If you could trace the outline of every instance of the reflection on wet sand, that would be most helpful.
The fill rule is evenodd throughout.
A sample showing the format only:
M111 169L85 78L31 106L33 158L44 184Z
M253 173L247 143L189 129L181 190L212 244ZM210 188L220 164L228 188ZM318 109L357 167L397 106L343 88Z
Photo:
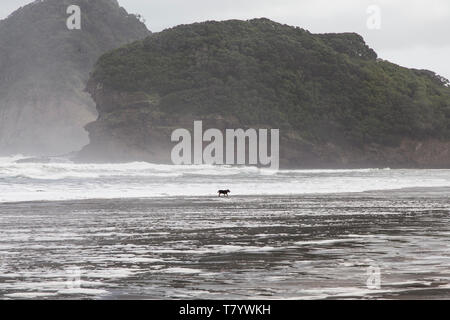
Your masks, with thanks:
M204 197L130 200L104 200L0 204L0 298L45 298L54 299L77 298L115 299L140 298L151 299L174 298L215 299L256 298L260 299L391 298L450 298L450 207L447 190L425 189L340 195L302 196L240 197L221 199ZM369 267L380 269L380 289L370 289L367 284ZM79 271L79 282L73 282L74 267Z

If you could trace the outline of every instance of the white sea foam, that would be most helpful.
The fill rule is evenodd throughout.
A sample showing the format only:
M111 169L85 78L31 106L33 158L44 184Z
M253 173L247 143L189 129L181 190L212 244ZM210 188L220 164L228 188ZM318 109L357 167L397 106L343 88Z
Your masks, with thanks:
M231 195L287 195L359 192L374 190L388 190L418 187L450 187L450 170L399 170L377 169L341 170L284 170L276 171L251 167L199 165L184 166L166 165L138 162L119 164L77 164L62 160L48 163L17 163L23 156L0 158L0 202L48 201L65 200L130 198L193 196L215 196L218 189L226 188L231 190Z
M6 294L5 296L10 298L21 299L28 299L44 297L56 296L57 294L58 293L44 292L17 292L19 293Z
M173 268L168 268L163 271L166 273L170 273L187 274L197 274L202 272L202 270L198 269L187 268L181 267L171 267Z

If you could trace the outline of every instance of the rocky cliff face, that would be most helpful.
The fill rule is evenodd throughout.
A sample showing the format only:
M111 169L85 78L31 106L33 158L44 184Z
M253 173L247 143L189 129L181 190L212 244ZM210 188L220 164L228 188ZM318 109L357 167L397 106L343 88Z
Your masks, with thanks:
M158 110L158 101L153 99L142 93L120 92L105 88L91 81L88 89L97 104L100 116L96 121L86 125L92 141L77 156L78 161L101 162L119 162L142 161L171 164L170 154L174 144L169 140L174 129L185 128L192 131L193 122L197 120L203 120L204 130L211 128L219 128L224 134L226 129L235 128L245 128L239 119L231 116L225 117L218 115L207 115L200 117L189 114L168 114ZM370 167L389 168L450 168L450 141L429 138L421 140L405 138L396 146L387 146L375 143L359 146L339 145L332 142L322 143L312 143L305 140L295 131L289 129L281 131L280 150L280 164L282 168L365 168Z
M170 163L171 150L175 144L170 141L172 131L179 128L192 129L194 120L202 120L204 129L271 128L280 128L280 163L282 168L351 168L370 167L413 168L450 168L450 91L446 80L429 71L409 70L378 59L375 52L367 47L360 36L353 34L314 35L301 29L280 25L266 19L244 21L211 22L178 27L155 34L145 40L104 55L97 64L88 85L88 91L96 102L99 118L87 126L91 142L79 154L78 159L84 161L144 161Z
M150 34L143 23L120 7L116 0L44 0L33 2L10 15L7 19L0 21L0 154L20 153L41 155L46 154L59 154L81 149L89 141L84 126L88 123L95 120L97 115L94 102L85 90L90 71L98 57L107 51L138 39L142 39ZM69 30L66 25L67 18L71 15L66 12L69 5L78 5L81 10L81 30Z

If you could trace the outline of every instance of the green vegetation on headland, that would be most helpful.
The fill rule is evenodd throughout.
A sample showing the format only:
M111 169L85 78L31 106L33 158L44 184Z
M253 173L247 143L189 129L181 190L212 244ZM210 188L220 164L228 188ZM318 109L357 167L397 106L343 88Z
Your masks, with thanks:
M102 130L115 130L117 139L134 141L135 148L151 150L151 146L137 143L131 137L146 130L131 129L131 126L147 126L129 121L131 112L140 113L140 120L157 115L176 127L176 123L166 119L175 116L189 115L194 119L213 116L235 119L236 127L265 127L280 128L286 144L303 154L312 153L311 159L329 157L320 155L329 151L317 146L330 145L340 157L351 158L351 153L344 155L336 150L364 149L367 145L374 145L378 148L397 148L404 140L423 141L430 139L446 143L450 140L450 90L447 80L429 71L408 69L377 58L376 53L366 45L362 37L355 33L333 34L313 34L300 28L279 24L267 19L257 19L248 21L205 22L179 26L153 35L103 55L96 64L88 88L96 100L100 115L99 120L88 127L95 144L97 134ZM129 95L139 94L148 98L148 103L133 109L131 100L109 109L101 95L113 92ZM289 162L296 167L295 160L291 156ZM123 135L124 126L129 137ZM336 159L338 167L342 159Z

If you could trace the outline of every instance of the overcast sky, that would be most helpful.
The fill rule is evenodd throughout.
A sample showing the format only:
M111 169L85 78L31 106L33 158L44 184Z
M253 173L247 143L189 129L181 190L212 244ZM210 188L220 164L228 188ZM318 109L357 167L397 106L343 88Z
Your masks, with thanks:
M266 17L278 22L301 27L315 33L330 32L356 32L362 35L370 46L383 58L407 67L432 70L450 79L450 0L257 0L119 0L120 4L132 13L139 13L146 19L149 30L156 32L180 24L209 20L248 19L260 17ZM19 7L33 1L27 0L0 0L0 18L3 18ZM378 19L378 9L380 14Z

